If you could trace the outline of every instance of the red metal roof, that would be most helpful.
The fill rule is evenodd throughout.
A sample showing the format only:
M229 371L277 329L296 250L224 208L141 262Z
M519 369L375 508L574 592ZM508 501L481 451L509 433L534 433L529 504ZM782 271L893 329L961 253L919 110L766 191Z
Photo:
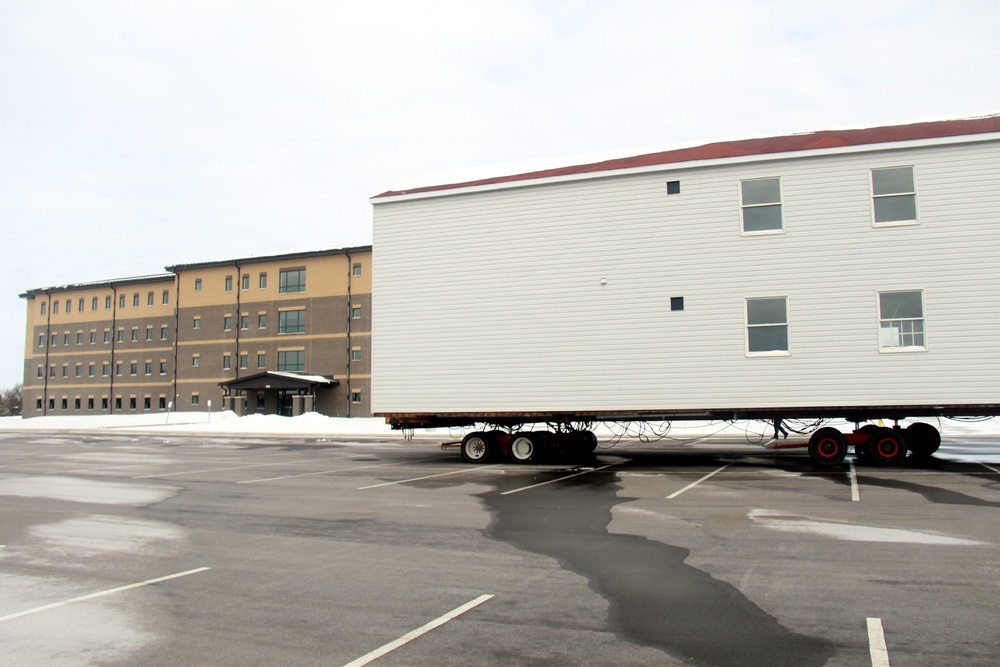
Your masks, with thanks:
M711 143L694 147L677 149L603 161L455 183L432 185L403 190L383 192L373 198L438 191L458 188L514 182L544 178L695 161L856 146L1000 132L1000 114L976 118L937 121L859 129L832 130L763 138Z

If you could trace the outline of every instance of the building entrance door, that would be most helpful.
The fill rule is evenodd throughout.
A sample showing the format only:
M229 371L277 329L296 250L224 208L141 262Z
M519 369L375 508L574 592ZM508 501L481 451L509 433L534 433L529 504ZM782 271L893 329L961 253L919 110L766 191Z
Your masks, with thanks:
M297 389L279 389L277 392L277 414L281 416L285 416L289 417L293 416L293 396L299 393Z

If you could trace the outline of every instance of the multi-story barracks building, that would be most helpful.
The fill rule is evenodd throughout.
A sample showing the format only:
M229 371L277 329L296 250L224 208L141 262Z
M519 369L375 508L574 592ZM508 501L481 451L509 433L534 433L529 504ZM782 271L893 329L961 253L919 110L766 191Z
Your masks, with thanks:
M230 409L240 414L298 414L313 411L330 416L370 416L371 296L372 246L364 246L169 266L166 273L29 290L20 295L28 304L23 393L23 416L107 414L127 414L157 411L200 411Z

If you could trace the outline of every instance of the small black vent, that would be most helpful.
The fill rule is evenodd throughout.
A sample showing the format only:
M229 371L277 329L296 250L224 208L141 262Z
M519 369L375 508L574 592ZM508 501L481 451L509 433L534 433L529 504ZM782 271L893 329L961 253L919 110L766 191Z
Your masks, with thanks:
M680 181L669 181L666 185L668 195L674 195L680 193Z
M670 302L672 312L673 311L684 311L684 297L671 297Z

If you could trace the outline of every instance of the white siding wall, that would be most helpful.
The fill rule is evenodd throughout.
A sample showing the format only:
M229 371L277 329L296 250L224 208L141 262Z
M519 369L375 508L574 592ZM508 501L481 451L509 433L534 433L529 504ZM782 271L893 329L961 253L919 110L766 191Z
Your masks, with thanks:
M544 185L376 203L374 229L373 409L375 413L664 410L723 408L999 403L1000 393L1000 143L980 143L769 161L606 177ZM878 290L924 289L927 352L879 353L877 294ZM913 164L916 169L920 225L873 228L868 169ZM744 297L788 296L790 356L749 358L745 353ZM741 237L739 178L781 176L785 234ZM665 182L679 179L682 194L667 196ZM684 296L685 311L670 311L671 296Z

